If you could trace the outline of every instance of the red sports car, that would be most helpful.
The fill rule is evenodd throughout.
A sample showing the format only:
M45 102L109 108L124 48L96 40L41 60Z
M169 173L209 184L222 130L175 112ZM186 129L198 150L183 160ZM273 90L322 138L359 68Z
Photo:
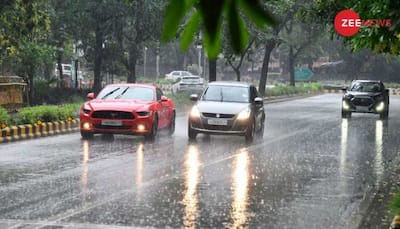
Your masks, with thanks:
M168 129L169 134L173 134L175 127L175 107L173 101L165 96L161 90L154 85L140 84L112 84L106 86L94 99L94 93L90 93L86 96L91 100L83 104L80 113L80 130L82 138L86 139L91 137L97 133L126 134L133 134L144 135L146 139L154 139L159 129L164 128Z

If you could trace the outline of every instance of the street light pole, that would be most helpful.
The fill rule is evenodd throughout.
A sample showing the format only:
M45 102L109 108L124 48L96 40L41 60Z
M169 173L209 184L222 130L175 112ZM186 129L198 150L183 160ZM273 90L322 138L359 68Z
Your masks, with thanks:
M197 44L198 52L198 74L201 78L202 75L202 71L201 62L202 47L200 43L198 46Z
M156 78L157 80L160 75L159 67L160 57L159 52L160 54L160 46L159 42L157 42L156 55Z
M147 57L147 47L144 47L144 77L146 77L146 71Z

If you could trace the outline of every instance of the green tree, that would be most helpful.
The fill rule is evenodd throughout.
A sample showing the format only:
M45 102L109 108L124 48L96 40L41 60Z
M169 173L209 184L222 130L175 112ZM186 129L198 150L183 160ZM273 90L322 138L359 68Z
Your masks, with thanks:
M30 88L30 98L32 98L34 93L33 88L34 78L39 68L44 64L48 64L52 58L53 49L47 45L47 39L50 27L50 18L48 14L49 10L45 0L24 0L16 0L14 1L6 1L1 4L0 26L0 43L1 49L0 54L2 66L7 66L14 72L23 77L28 81Z
M358 51L367 48L372 50L377 53L388 53L396 55L400 55L400 11L398 10L400 7L400 2L393 0L380 1L368 0L361 1L351 0L340 0L342 1L329 0L325 1L317 0L318 5L312 11L315 17L315 19L325 23L331 28L333 34L337 34L333 28L333 22L335 17L338 12L344 9L352 9L358 13L361 19L391 19L391 27L379 27L375 26L371 27L362 26L357 34L353 36L345 38L345 44L349 46L354 51Z

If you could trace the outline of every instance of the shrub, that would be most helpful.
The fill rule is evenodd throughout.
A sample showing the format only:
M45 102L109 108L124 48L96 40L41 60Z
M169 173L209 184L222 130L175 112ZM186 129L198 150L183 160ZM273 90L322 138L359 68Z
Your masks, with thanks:
M391 211L395 214L400 214L400 194L399 192L397 193L393 196L391 201L390 203L390 207Z
M4 108L0 107L0 129L4 127L4 126L8 126L10 123L10 114L9 116L8 111Z
M24 108L20 109L19 113L13 118L13 124L17 125L26 124L34 124L38 122L38 121L43 122L62 121L67 120L71 118L76 118L79 110L80 104L67 104L69 105L56 106L50 105L46 105L31 107Z
M266 91L266 96L272 96L289 95L303 93L316 92L321 90L322 88L322 84L320 83L307 83L303 84L300 84L294 87L293 86L285 85L278 85L272 88L267 88Z

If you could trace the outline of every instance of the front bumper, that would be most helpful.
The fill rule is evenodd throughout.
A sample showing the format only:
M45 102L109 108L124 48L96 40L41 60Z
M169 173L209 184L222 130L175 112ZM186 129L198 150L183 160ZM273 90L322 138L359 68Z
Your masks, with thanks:
M93 118L88 115L81 112L80 117L80 128L81 132L90 133L94 134L99 133L123 134L130 135L146 135L150 133L152 128L152 124L153 116L140 117L136 117L133 119L126 120L122 119L123 120L103 119Z
M222 135L245 135L246 132L249 126L249 122L250 118L246 120L228 119L220 118L220 120L224 120L224 123L226 120L226 125L213 125L209 124L209 119L214 119L215 121L215 118L209 118L202 116L200 117L195 117L197 118L189 117L189 122L188 124L192 130L195 130L196 132L209 134Z
M362 103L355 102L354 98L352 99L343 99L342 102L342 111L350 112L363 113L370 113L379 114L385 112L388 108L387 102L386 104L384 100L379 100L377 101L372 99L368 99L369 101Z

